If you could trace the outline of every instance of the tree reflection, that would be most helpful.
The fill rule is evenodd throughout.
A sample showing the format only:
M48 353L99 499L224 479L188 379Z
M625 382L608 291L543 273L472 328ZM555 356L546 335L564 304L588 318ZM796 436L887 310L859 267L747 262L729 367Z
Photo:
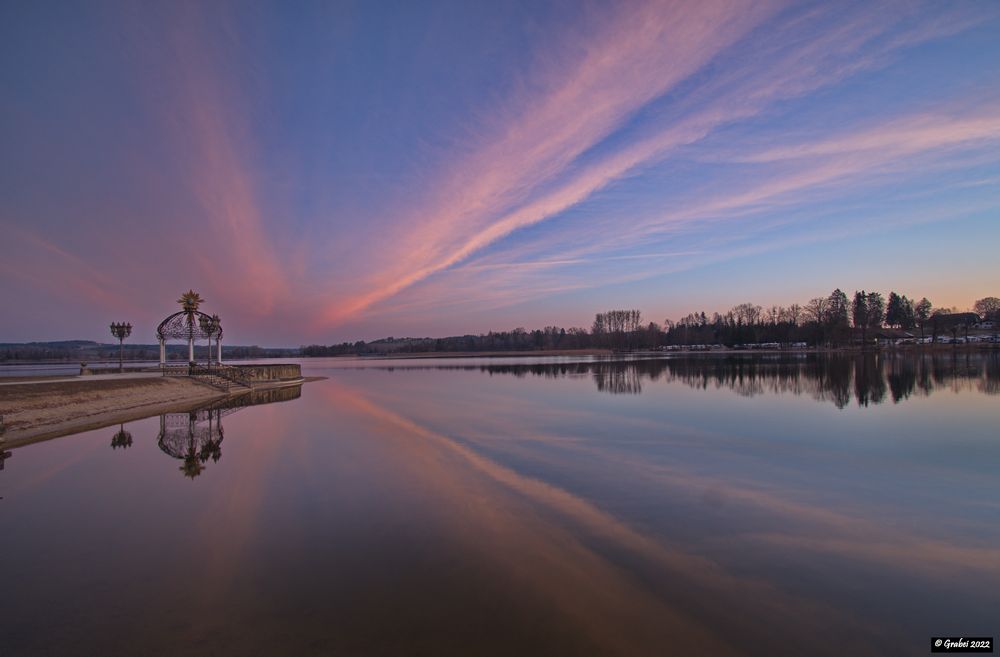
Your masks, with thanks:
M636 368L608 367L609 363L604 363L605 367L598 368L594 373L594 381L599 391L615 394L642 394L642 373Z
M870 404L879 404L884 401L886 394L886 383L885 374L882 367L883 363L879 359L878 354L868 353L855 358L855 373L854 380L855 396L859 406L866 406Z
M886 376L892 399L894 403L900 402L918 389L918 370L916 361L911 358L904 358L894 357L888 359L886 366ZM919 386L921 391L927 392L926 386Z
M842 409L853 402L862 407L881 404L889 400L896 404L914 395L926 396L940 389L971 389L986 394L1000 394L1000 352L965 352L901 353L830 354L740 354L656 357L628 360L596 360L571 363L547 363L425 366L436 369L478 370L485 373L553 378L568 377L591 377L599 391L611 394L642 394L644 382L659 380L680 382L697 389L728 389L742 396L751 397L763 394L804 394Z

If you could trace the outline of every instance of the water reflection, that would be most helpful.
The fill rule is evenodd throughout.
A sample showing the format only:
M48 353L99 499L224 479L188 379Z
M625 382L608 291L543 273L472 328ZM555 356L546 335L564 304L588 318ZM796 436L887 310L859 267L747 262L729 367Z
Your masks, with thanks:
M768 394L787 393L810 396L818 401L831 402L840 409L854 402L861 407L890 401L897 403L913 395L929 395L937 390L975 390L985 394L1000 394L1000 353L992 351L975 353L885 354L802 354L699 356L551 363L458 365L441 365L432 369L477 370L486 373L550 378L591 377L598 391L613 394L642 394L645 385L654 382L679 382L694 388L727 389L746 397Z
M957 422L957 407L937 404L896 413L889 433L866 412L821 414L816 406L772 397L747 404L728 393L733 390L752 397L767 391L809 393L842 403L874 404L891 398L890 367L879 359L837 358L754 360L724 358L464 366L397 368L390 381L374 372L338 377L325 388L340 417L362 417L365 435L387 461L413 464L428 507L447 511L435 532L491 563L475 582L480 589L503 589L506 580L518 581L520 609L537 599L575 619L552 618L550 628L578 632L590 649L578 647L574 654L910 654L910 641L959 611L965 622L984 626L973 606L989 597L1000 573L993 526L994 502L979 502L995 478L978 474L964 462L969 453L996 454L971 415ZM944 361L926 371L936 388L978 389L986 364L963 357L955 368ZM929 437L928 418L955 429L947 450ZM525 379L518 382L476 380L478 371ZM591 380L599 393L633 393L632 398L596 399ZM949 582L959 574L970 576L958 592ZM913 590L925 597L922 608L913 603ZM964 413L987 406L962 405Z
M165 413L159 416L159 429L157 444L162 452L183 462L179 469L186 477L193 479L202 474L209 461L215 463L221 459L224 434L222 418L250 407L293 400L301 396L301 385L261 391L256 391L238 397L230 398L184 412ZM113 449L132 446L132 436L122 426L113 438L111 445Z
M298 388L125 425L135 436L126 465L106 448L113 428L26 448L4 478L5 558L14 564L0 593L6 655L68 654L85 644L89 654L502 655L918 655L930 634L956 628L990 635L1000 577L1000 543L995 400L975 391L995 391L995 355L904 361L888 359L764 357L676 358L615 363L479 364L409 362L385 367L346 367L331 359L310 366L329 378L309 385L299 401L243 411L236 407L300 397ZM163 426L178 429L169 460L158 440ZM886 401L956 389L896 407ZM844 412L807 395L852 405ZM175 474L201 471L195 486ZM214 467L225 437L226 467Z
M120 449L118 448L126 449L132 446L133 442L132 434L125 429L125 425L121 424L119 429L112 438L111 443L112 449Z
M172 457L184 461L180 468L185 476L192 479L200 475L209 459L216 463L221 457L221 446L224 436L221 420L221 409L205 409L200 411L193 411L186 413L169 413L160 416L160 429L157 442L162 451Z

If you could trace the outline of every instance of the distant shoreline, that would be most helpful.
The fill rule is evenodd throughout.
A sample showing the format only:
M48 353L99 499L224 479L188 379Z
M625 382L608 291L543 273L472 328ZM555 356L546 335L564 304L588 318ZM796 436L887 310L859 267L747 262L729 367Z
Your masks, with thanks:
M856 353L931 352L999 350L1000 343L980 343L905 345L861 348L857 346L843 347L792 347L772 349L738 349L730 347L722 349L693 349L686 345L673 349L640 349L619 351L603 348L547 350L469 351L399 352L347 354L324 356L310 356L302 355L281 357L305 360L322 359L350 359L355 358L368 360L473 358L478 357L489 358L522 357L646 355L701 354L808 353ZM0 369L13 366L50 365L71 365L77 362L70 360L57 361L53 360L11 360L0 362ZM27 375L23 377L0 377L0 381L12 381L18 378L28 381L55 375ZM279 357L260 357L234 360L233 362L250 362L275 360ZM94 372L114 373L117 368L108 367ZM149 361L126 361L126 368ZM184 364L179 361L169 361L171 365ZM109 361L100 364L113 364Z
M627 351L617 351L609 349L547 350L472 352L397 352L382 354L348 354L333 356L300 356L301 359L357 359L374 360L488 357L492 358L542 356L586 356L669 355L740 354L809 353L838 353L853 354L876 353L913 352L981 351L1000 350L1000 344L980 343L964 344L904 345L888 347L875 347L863 349L859 347L808 347L765 349L700 349L680 348L672 350L659 350L639 349Z
M509 351L463 352L395 352L383 354L349 354L341 356L317 357L304 356L300 358L358 358L376 360L401 359L448 358L489 357L491 358L537 356L569 356L592 355L615 355L616 353L609 349L600 349L588 348L586 349Z

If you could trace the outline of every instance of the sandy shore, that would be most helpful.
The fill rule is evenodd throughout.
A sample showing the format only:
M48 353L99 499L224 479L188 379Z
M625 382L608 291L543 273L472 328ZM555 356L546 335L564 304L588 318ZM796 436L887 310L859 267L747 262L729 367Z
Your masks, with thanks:
M93 380L85 378L71 381L28 383L0 386L0 408L5 430L0 436L4 448L16 447L28 443L86 430L94 429L170 411L179 410L216 399L227 397L227 393L187 378L154 377Z

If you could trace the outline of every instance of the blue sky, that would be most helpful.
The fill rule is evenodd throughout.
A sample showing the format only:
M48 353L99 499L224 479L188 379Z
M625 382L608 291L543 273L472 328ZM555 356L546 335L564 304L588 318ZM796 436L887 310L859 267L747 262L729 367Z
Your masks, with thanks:
M753 301L762 305L803 303L836 287L899 292L964 309L984 295L1000 296L1000 29L1000 6L993 2L718 2L136 3L5 2L0 11L0 299L11 311L0 317L0 340L103 338L108 321L128 319L146 337L187 288L199 290L235 342L286 345L408 335L439 335L548 325L587 326L596 311L636 306L655 322Z

